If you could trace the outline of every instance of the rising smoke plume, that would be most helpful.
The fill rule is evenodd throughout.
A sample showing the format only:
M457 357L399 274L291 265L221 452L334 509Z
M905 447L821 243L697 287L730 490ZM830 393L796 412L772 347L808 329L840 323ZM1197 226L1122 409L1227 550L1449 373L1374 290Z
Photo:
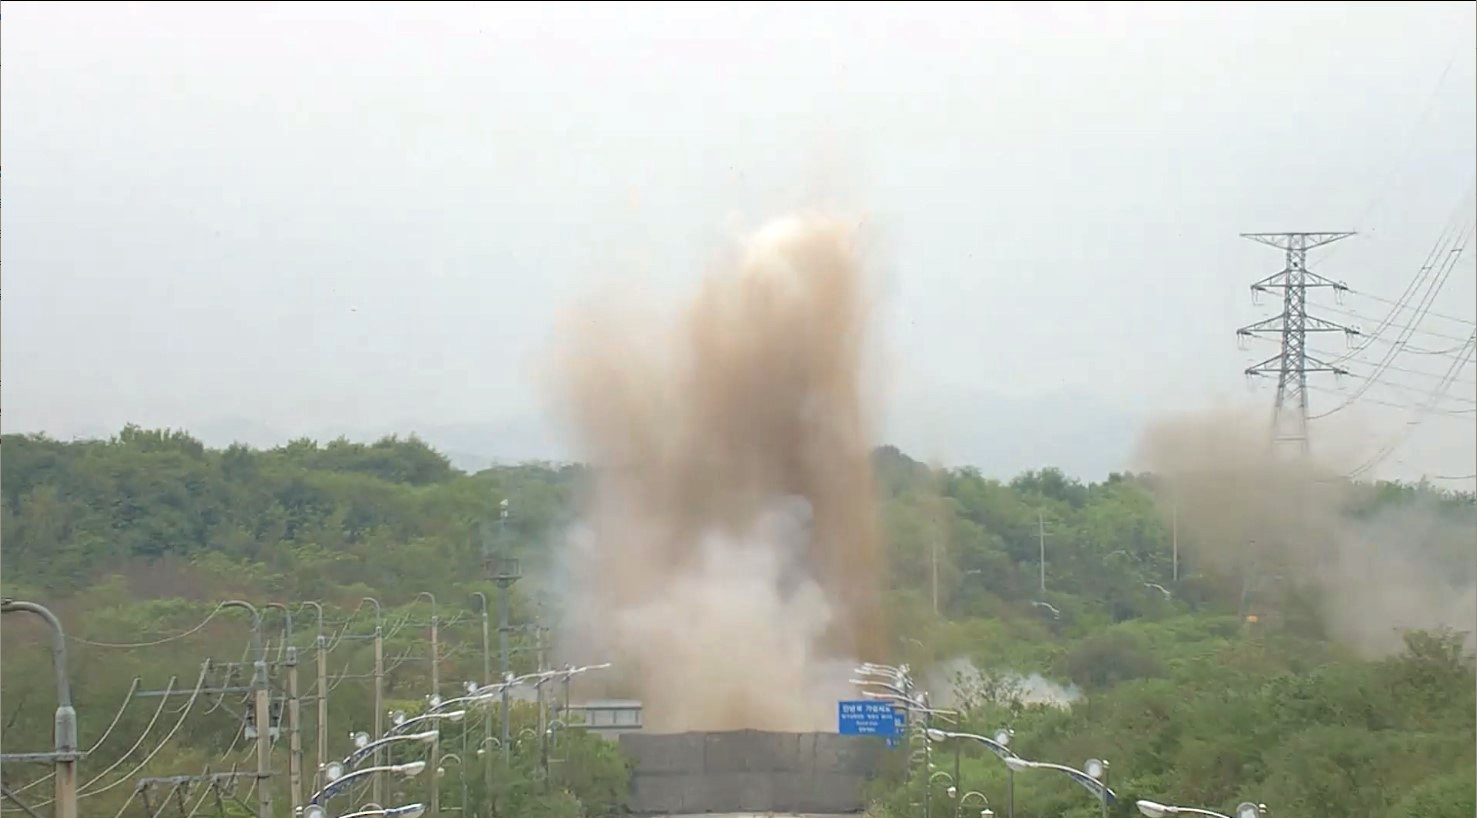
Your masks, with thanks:
M623 678L643 702L646 728L658 731L728 729L814 730L834 728L834 704L854 660L877 658L881 643L879 537L862 380L868 313L865 283L853 226L834 219L805 216L771 223L749 239L734 260L707 280L673 326L609 307L581 312L560 335L560 397L579 454L594 467L594 482L566 554L566 642L619 663Z
M1477 615L1477 579L1473 569L1474 527L1471 510L1456 516L1427 500L1388 505L1368 516L1350 513L1368 491L1341 476L1340 470L1314 457L1297 457L1269 446L1264 416L1224 412L1177 418L1151 427L1140 442L1140 465L1155 476L1164 513L1176 515L1182 545L1195 562L1194 570L1217 572L1241 581L1244 613L1280 608L1294 595L1315 601L1328 634L1370 657L1400 650L1403 630L1449 627L1468 631Z

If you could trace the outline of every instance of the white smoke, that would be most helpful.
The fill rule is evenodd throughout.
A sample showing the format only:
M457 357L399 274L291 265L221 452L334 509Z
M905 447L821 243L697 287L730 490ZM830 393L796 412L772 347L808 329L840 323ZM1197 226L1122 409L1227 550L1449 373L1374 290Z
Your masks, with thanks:
M1074 684L1062 685L1037 673L1024 674L1008 669L993 669L981 671L969 657L959 656L936 663L925 674L926 685L934 705L943 708L968 708L985 701L1003 704L1037 705L1066 708L1082 696L1080 689Z

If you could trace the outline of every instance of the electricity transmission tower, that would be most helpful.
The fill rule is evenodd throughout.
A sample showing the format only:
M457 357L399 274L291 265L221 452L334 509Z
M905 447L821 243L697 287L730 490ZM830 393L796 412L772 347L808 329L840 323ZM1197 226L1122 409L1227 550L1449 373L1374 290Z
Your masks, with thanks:
M1311 332L1342 332L1350 335L1357 334L1357 330L1308 314L1306 301L1308 288L1327 287L1338 293L1348 289L1346 285L1307 270L1306 259L1308 250L1354 235L1350 232L1241 233L1244 238L1284 250L1285 269L1251 284L1253 295L1281 290L1282 310L1280 314L1237 329L1237 336L1280 335L1280 353L1244 370L1247 376L1277 375L1278 382L1272 422L1273 444L1296 444L1301 454L1308 452L1307 417L1307 374L1312 373L1349 374L1343 368L1308 355L1305 336Z

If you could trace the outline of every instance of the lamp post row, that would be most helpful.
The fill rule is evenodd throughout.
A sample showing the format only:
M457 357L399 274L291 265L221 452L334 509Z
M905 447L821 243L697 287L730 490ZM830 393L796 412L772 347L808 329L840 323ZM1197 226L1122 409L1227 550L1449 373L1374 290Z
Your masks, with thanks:
M85 755L77 745L77 713L72 703L65 631L57 616L42 604L0 598L0 613L28 613L42 619L50 629L57 704L54 719L54 744L52 752L0 754L0 762L39 762L53 765L55 818L78 818L77 764ZM271 777L271 700L261 610L278 609L284 614L284 645L292 639L291 609L280 603L268 603L260 609L245 600L222 601L217 610L240 609L248 613L251 622L252 692L252 726L256 745L257 818L273 817ZM287 716L289 735L289 791L293 815L306 815L302 795L302 756L296 646L286 645L284 665L287 669ZM516 678L510 676L501 684L491 684L486 596L477 592L483 626L484 682L481 693L494 689L506 699L507 689L535 678L540 686L546 681L560 679L567 685L572 675L610 666L606 664L544 672ZM317 748L319 773L328 771L327 751L326 640L323 634L323 605L310 601L317 613ZM383 610L377 599L363 598L375 609L375 733L384 736ZM363 773L373 781L375 804L382 800L382 774L404 768L379 763L380 746L374 748L375 764ZM433 690L439 691L439 628L434 596L423 594L432 600ZM416 818L425 810L414 804L419 809L401 808L371 810L364 814ZM26 812L30 809L6 787L0 795ZM432 792L433 815L438 804L438 792ZM320 796L331 784L324 779ZM431 698L440 701L438 691Z
M925 720L923 732L927 742L972 740L982 744L1004 762L1007 772L1007 816L1014 818L1014 773L1032 769L1054 770L1067 775L1092 793L1099 802L1101 815L1106 817L1117 796L1108 784L1110 765L1106 760L1089 759L1081 770L1063 765L1024 759L1008 747L1014 732L1008 729L997 730L993 737L933 728ZM926 693L916 696L907 665L895 666L863 663L855 671L861 678L851 680L868 697L889 700L904 707L912 724L912 714L949 715L949 711L934 710L927 706ZM1212 818L1260 818L1268 813L1265 804L1245 802L1238 805L1233 816L1197 808L1168 805L1140 799L1135 805L1146 818L1166 818L1173 815L1197 815ZM982 800L982 818L993 815L986 797L977 790L958 795L962 788L957 742L954 773L939 771L929 775L924 784L923 806L925 818L931 813L929 791L936 780L949 778L948 794L955 802L955 817L959 818L966 801L971 795ZM882 690L867 690L868 686Z

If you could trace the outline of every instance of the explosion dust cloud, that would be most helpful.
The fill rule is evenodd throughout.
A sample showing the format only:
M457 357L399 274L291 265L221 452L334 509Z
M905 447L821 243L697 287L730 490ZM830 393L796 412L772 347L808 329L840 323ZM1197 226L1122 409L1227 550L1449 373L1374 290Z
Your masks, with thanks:
M747 240L733 261L708 278L672 326L607 306L582 312L560 332L559 395L579 454L593 466L593 482L565 555L565 643L617 663L624 686L643 700L646 729L659 731L740 729L799 730L834 729L836 698L844 694L849 667L859 659L881 659L879 532L862 379L869 303L853 225L820 216L797 216L771 223Z
M1217 412L1174 419L1149 427L1140 444L1140 464L1160 480L1159 493L1165 512L1176 514L1182 550L1194 561L1192 571L1211 571L1240 579L1242 613L1267 613L1298 605L1312 605L1328 634L1368 656L1386 655L1402 648L1404 630L1449 627L1468 631L1477 615L1477 583L1473 562L1473 512L1444 512L1428 501L1391 504L1372 514L1352 515L1349 511L1369 489L1359 487L1319 458L1295 456L1269 445L1264 417Z

